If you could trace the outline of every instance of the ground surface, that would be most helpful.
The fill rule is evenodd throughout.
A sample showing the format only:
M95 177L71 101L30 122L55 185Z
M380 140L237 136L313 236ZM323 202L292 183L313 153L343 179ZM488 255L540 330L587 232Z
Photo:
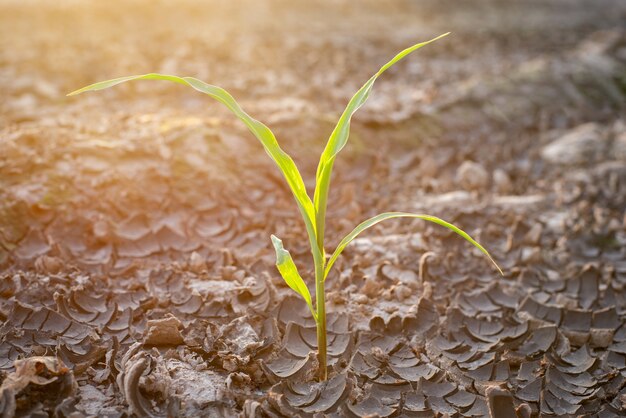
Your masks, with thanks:
M7 1L0 3L0 315L0 409L5 416L314 416L485 416L491 407L500 416L557 415L624 416L626 406L626 5L618 0L324 2L308 5L278 1L180 2ZM100 79L154 71L190 75L229 89L248 112L269 125L304 171L306 184L312 187L317 157L350 95L397 50L449 30L455 34L417 53L384 75L365 108L355 117L350 144L337 163L329 211L329 248L362 219L385 210L430 212L459 225L486 246L505 270L502 278L466 242L440 228L417 222L392 221L368 232L344 253L329 281L331 380L315 384L315 331L303 303L292 295L275 270L269 235L277 234L296 258L305 279L312 274L302 226L287 188L259 145L221 106L188 89L150 81L68 99L64 93Z

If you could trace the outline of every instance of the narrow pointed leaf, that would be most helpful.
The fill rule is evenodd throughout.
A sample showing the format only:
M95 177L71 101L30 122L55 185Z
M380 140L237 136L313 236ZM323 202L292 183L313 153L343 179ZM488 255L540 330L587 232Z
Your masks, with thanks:
M349 243L353 241L361 232L385 220L395 218L417 218L438 224L451 230L459 235L468 241L482 252L494 265L502 276L503 272L484 247L483 247L465 232L456 226L436 217L428 215L402 212L386 212L373 217L361 223L340 242L326 265L324 279L327 277L330 270L336 260Z
M314 319L316 317L315 311L313 307L310 293L308 288L301 277L293 260L289 252L284 249L282 241L272 234L271 238L276 254L276 265L282 277L289 287L301 296L306 302L313 315Z
M316 222L318 242L318 246L323 252L323 239L324 235L327 200L330 183L335 157L343 148L346 144L349 138L351 119L353 115L367 100L371 90L377 78L392 66L406 56L426 45L448 35L450 33L445 33L431 40L411 46L398 54L388 62L361 87L351 99L330 136L326 146L321 156L317 170L316 177L316 185L314 197L314 204L316 212Z
M312 201L308 195L302 178L295 164L289 155L281 149L272 131L264 124L248 115L228 92L220 87L208 84L191 77L181 77L151 73L149 74L125 77L100 82L84 87L67 95L72 96L85 92L105 89L129 81L150 79L171 81L177 83L187 85L200 92L204 93L223 104L243 122L262 144L266 152L279 168L287 182L294 196L305 223L311 246L315 263L322 262L322 255L317 246L315 218L315 211Z

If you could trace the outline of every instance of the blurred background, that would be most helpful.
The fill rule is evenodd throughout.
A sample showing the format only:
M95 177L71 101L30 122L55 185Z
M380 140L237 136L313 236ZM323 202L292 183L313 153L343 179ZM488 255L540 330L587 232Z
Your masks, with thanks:
M267 189L283 186L258 145L220 105L190 91L164 83L142 82L95 94L66 99L65 93L95 81L131 74L159 72L193 76L230 90L249 113L274 128L280 141L303 168L309 185L325 140L348 99L370 75L400 49L451 30L453 35L417 53L384 75L366 107L357 115L351 144L337 170L333 210L376 211L378 203L367 199L384 199L397 209L413 207L420 193L442 193L464 188L458 181L458 168L466 159L477 163L482 191L501 189L504 194L532 193L546 187L546 165L534 156L543 144L547 131L571 129L585 122L599 121L602 132L622 131L625 8L622 2L609 0L449 1L323 1L319 2L249 1L132 1L128 2L70 1L48 2L3 0L0 29L1 151L0 263L6 266L32 261L56 246L56 254L73 258L92 245L103 246L116 259L114 228L147 208L186 218L203 200L226 199L236 207ZM267 170L273 184L257 176L259 166ZM281 206L285 199L272 191L268 200ZM288 217L292 216L291 202L285 202ZM228 185L226 194L216 185L221 182ZM361 166L381 164L380 171ZM330 221L339 223L340 212ZM366 182L360 173L372 175ZM181 225L178 234L188 235ZM380 196L367 196L372 189Z
M229 90L247 112L273 128L279 141L299 165L311 194L319 154L350 96L397 51L450 30L453 34L413 54L380 77L366 106L355 115L350 142L336 163L327 226L329 249L361 220L385 210L428 212L456 223L488 248L507 274L495 285L496 274L465 242L420 222L391 222L357 241L337 264L337 273L328 284L330 308L349 312L352 330L369 330L371 319L406 314L425 300L439 324L429 330L438 336L451 336L459 318L449 313L452 304L468 318L498 317L511 323L534 326L536 316L560 331L587 334L587 340L572 340L572 348L587 342L590 322L560 321L570 309L593 318L612 318L602 326L616 330L623 323L626 285L626 3L623 0L0 0L0 369L12 370L14 359L58 350L81 382L79 411L108 411L113 416L127 410L120 391L108 375L103 352L123 353L133 342L146 341L150 321L170 313L180 320L186 344L206 359L210 356L213 384L221 389L229 371L210 348L213 343L205 321L247 321L248 308L265 319L289 294L275 270L269 235L274 232L294 255L304 277L311 277L311 264L300 218L278 171L251 134L219 104L188 88L148 80L69 98L65 93L100 80L148 72L192 76ZM592 397L529 401L534 410L560 415L622 408ZM222 411L241 411L245 401L231 394L204 394L205 405L218 403ZM54 326L26 318L56 318L57 311L84 332L69 339ZM260 406L268 384L259 369L236 369L249 374ZM517 348L499 346L477 357L498 362ZM611 342L595 342L599 355L624 356ZM507 292L509 302L483 300L488 289ZM510 390L516 395L525 384L512 365ZM446 414L459 408L433 400L429 407ZM180 396L195 389L178 380L169 383ZM255 318L248 326L261 335L269 329ZM549 353L557 338L533 343ZM595 380L594 389L624 384ZM193 330L208 333L201 349ZM142 386L142 393L155 393L162 389ZM477 377L458 368L460 379Z

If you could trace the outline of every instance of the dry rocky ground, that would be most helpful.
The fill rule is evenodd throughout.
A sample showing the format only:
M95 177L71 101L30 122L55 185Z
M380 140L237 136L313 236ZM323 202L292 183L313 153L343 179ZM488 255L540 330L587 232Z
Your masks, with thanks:
M626 407L626 6L620 0L505 0L360 2L214 1L5 1L0 4L0 413L4 416L63 417L104 416L384 417L403 416L625 416ZM304 232L288 190L256 141L223 108L190 90L153 81L67 99L64 93L96 80L153 71L193 76L229 89L249 113L268 124L304 171L305 182L312 187L317 157L347 99L377 68L401 48L449 30L455 34L416 53L383 77L354 121L351 142L337 164L329 212L328 242L334 243L360 221L383 210L428 212L458 224L487 247L506 272L502 278L464 241L437 226L394 220L363 235L344 253L328 283L330 380L315 382L315 328L303 302L294 296L276 272L269 234L281 236L307 278L313 277Z

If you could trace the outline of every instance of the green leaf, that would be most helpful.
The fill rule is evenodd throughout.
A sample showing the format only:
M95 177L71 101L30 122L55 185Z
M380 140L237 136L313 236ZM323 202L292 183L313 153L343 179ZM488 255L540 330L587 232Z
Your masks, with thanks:
M386 212L373 217L361 223L340 242L326 265L324 276L325 281L331 268L336 260L348 244L356 238L363 231L385 220L395 218L416 218L432 222L445 227L451 230L467 240L482 252L493 264L502 276L503 272L484 247L483 247L465 232L456 226L436 217L428 215L402 212Z
M309 290L299 273L295 264L289 252L284 249L282 241L274 235L271 235L271 239L276 252L276 265L282 277L289 287L301 296L305 300L311 311L314 318L316 318L316 314L312 304L312 302Z
M393 65L409 54L426 45L448 35L450 33L445 33L431 40L411 46L398 54L388 62L361 87L351 99L330 136L326 146L320 158L316 175L316 185L314 197L314 204L316 212L317 242L319 248L323 253L324 241L324 235L327 200L331 176L335 158L346 144L349 138L351 119L353 115L367 100L371 90L377 78Z
M148 79L165 80L189 86L198 91L204 93L223 104L243 122L262 144L266 152L279 168L287 182L294 196L304 221L311 245L311 249L315 263L323 263L323 256L317 245L317 237L314 206L307 192L301 175L292 159L279 145L272 131L265 125L247 114L227 91L219 87L205 83L192 77L181 77L152 73L149 74L125 77L99 82L85 87L68 94L68 96L76 95L84 92L102 90L128 81Z

